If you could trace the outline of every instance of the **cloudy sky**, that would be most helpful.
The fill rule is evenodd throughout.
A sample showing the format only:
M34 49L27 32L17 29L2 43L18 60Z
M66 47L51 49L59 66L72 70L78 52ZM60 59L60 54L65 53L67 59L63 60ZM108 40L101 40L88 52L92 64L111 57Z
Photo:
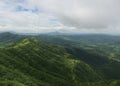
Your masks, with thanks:
M120 34L120 0L0 0L0 32L10 31L28 33L33 33L50 32L57 31L61 32L80 33L99 33L116 34Z

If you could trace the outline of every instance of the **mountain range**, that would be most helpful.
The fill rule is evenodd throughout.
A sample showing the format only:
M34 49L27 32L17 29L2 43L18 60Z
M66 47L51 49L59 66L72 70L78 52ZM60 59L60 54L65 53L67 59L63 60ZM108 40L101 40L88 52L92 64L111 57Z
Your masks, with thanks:
M37 35L26 35L14 34L7 32L9 33L0 33L0 86L120 86L120 67L119 50L120 52L119 46L120 38L119 36L97 35L51 35L47 34Z

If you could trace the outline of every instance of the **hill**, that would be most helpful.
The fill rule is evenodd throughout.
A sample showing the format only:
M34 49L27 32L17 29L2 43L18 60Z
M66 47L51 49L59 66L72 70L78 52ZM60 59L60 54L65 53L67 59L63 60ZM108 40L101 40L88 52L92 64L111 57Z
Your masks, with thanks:
M71 86L77 84L79 84L80 81L92 81L101 79L96 76L98 76L94 71L93 69L83 62L79 60L74 59L71 57L73 56L66 52L66 51L64 48L64 47L57 45L47 44L43 42L38 42L37 40L25 39L23 41L13 46L5 48L0 50L0 63L1 71L0 69L1 77L0 79L3 81L10 80L13 82L18 82L24 84L24 85L39 86L43 85L43 86L47 85L56 86L56 85L61 86ZM78 77L79 74L81 74L81 77ZM82 74L85 73L86 75L86 76ZM79 83L78 81L79 79ZM79 73L76 73L77 72Z
M92 53L92 54L83 50L74 48L70 48L65 46L57 45L59 44L47 43L31 38L25 38L20 42L14 45L0 49L0 76L0 85L7 86L11 85L12 86L92 86L101 86L101 85L105 86L109 86L110 84L114 84L114 86L118 86L116 85L120 83L119 82L120 77L118 76L120 73L119 71L116 71L110 72L110 69L112 70L116 69L116 70L120 67L120 63L117 62L112 60L112 61L101 56L97 56ZM114 73L113 78L111 75L107 75L108 71L110 74ZM109 65L110 63L108 62L114 62ZM109 85L106 84L108 83Z

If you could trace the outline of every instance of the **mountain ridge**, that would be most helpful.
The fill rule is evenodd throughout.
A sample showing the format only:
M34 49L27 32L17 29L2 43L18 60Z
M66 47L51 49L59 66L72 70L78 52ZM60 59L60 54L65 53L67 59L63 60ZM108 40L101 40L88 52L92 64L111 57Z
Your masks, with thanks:
M119 86L120 80L120 76L119 78L120 73L119 66L120 68L120 63L109 58L99 54L98 52L94 52L92 51L90 52L85 49L82 49L82 48L69 45L70 46L64 45L65 44L61 45L59 43L49 42L43 41L34 37L22 37L20 36L13 40L19 39L19 41L14 41L16 42L11 45L0 48L0 72L1 76L0 81L0 85L6 85L8 86L9 84L13 86L40 86L90 86Z

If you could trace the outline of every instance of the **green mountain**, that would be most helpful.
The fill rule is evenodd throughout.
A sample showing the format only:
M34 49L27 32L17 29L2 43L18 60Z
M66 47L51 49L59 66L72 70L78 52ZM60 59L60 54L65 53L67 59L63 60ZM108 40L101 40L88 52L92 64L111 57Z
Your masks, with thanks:
M9 33L11 32L8 32L4 33L0 33L0 47L9 46L14 44L23 40L26 36L15 34Z
M0 40L1 45L0 52L0 86L120 86L120 62L117 60L111 59L100 53L93 50L91 51L85 48L87 46L81 47L80 47L74 41L66 39L67 38L61 38L61 37L56 40L57 38L56 36L52 37L48 37L51 39L42 39L47 36L28 36L13 34L7 33L5 33L1 35ZM9 40L10 45L7 45Z

